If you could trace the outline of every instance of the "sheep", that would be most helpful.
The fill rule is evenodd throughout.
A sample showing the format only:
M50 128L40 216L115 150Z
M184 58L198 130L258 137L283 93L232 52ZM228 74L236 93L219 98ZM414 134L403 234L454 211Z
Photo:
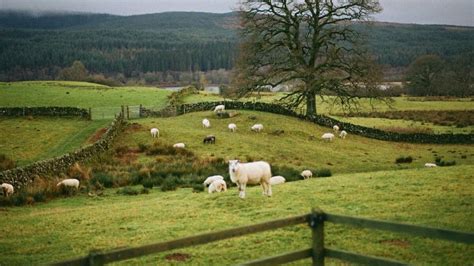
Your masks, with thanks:
M205 119L202 120L202 123L203 127L208 128L210 127L210 121L209 120L205 118Z
M173 148L185 148L185 144L183 143L177 143L173 145Z
M270 166L267 162L261 161L246 163L241 163L237 160L229 160L229 172L231 181L236 184L239 190L239 197L244 200L245 196L245 190L247 184L261 184L263 190L263 194L270 197L272 194L270 179L272 175Z
M252 131L259 132L263 130L263 125L261 124L256 124L252 126L251 129Z
M334 131L337 132L338 132L340 128L339 127L338 125L334 125L333 128Z
M342 130L339 135L340 138L345 139L347 135L347 132L344 130Z
M74 187L75 189L79 189L79 180L75 179L65 179L63 180L57 184L57 187L62 187L60 186L69 187Z
M150 131L152 137L154 138L159 137L159 130L156 128L152 128Z
M214 112L216 113L219 112L223 112L225 109L225 105L219 105L215 106Z
M438 166L434 163L425 163L425 165L424 166L429 168L436 167Z
M228 126L228 128L231 132L235 132L237 128L236 124L232 123L231 122Z
M282 184L286 182L286 179L282 176L274 176L270 178L270 183L271 185L275 185Z
M334 134L330 133L324 133L321 137L323 140L328 141L332 141L334 138L335 137Z
M11 196L14 192L14 188L11 184L7 183L2 183L0 186L2 188L4 196L6 197Z
M311 178L313 174L312 173L310 170L305 170L301 172L300 175L305 179Z
M209 143L211 144L215 144L216 138L214 135L210 135L206 136L203 140L204 145L205 144Z
M227 191L227 185L225 181L223 180L218 179L218 180L213 181L210 185L208 189L208 193L210 194L214 192L218 192Z
M220 175L213 175L215 176L210 176L206 178L206 179L203 183L204 186L207 186L214 182L214 181L219 180L224 180L224 178Z

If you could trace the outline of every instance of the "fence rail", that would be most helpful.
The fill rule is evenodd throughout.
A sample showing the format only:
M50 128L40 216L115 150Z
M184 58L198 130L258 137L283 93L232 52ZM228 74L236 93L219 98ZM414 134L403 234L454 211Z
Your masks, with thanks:
M334 258L355 263L381 265L407 265L404 263L389 259L358 254L347 251L324 247L324 226L326 222L341 224L364 228L411 234L417 236L441 239L468 244L474 244L474 233L420 226L345 216L326 213L318 209L313 209L312 213L267 222L209 233L138 247L121 249L104 252L92 251L88 256L60 262L51 265L103 265L107 263L129 259L160 252L204 244L220 240L296 225L308 223L312 232L312 244L311 248L300 250L247 262L241 265L272 265L281 264L312 257L313 265L324 265L325 258Z

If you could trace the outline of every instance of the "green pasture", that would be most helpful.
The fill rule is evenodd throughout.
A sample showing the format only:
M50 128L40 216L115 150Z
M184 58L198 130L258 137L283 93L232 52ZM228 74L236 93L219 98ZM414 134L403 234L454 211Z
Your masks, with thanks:
M92 249L111 249L136 246L173 239L307 213L315 206L332 213L393 221L465 231L474 231L474 187L469 185L474 182L474 166L463 165L451 167L431 169L423 168L395 171L383 171L368 173L348 173L327 178L322 178L293 182L273 187L273 197L269 198L262 196L260 187L249 187L246 200L239 199L236 187L231 187L227 192L218 194L192 193L190 189L181 189L171 192L164 192L154 189L149 193L136 196L125 196L116 194L114 189L108 189L102 197L89 197L85 195L60 199L30 207L17 207L1 209L0 230L0 256L4 265L34 265L49 263L85 255ZM375 256L382 256L415 264L454 265L469 265L474 263L474 247L466 245L399 234L362 230L327 224L325 241L327 246ZM118 264L125 265L141 265L145 264L162 265L231 265L310 246L311 234L307 225L300 225L277 230L140 258ZM180 253L189 256L184 262L168 261L165 256L173 253ZM340 261L329 260L329 265L340 264ZM308 265L310 261L302 261L294 265Z
M176 117L166 118L150 118L133 121L141 124L142 128L138 131L127 131L118 138L116 146L128 146L134 148L138 147L138 143L149 144L153 142L149 132L152 127L160 128L160 141L171 144L182 142L186 144L186 148L204 157L220 157L227 160L237 158L243 161L262 160L281 166L285 165L301 171L307 168L314 169L329 168L334 173L342 173L365 172L383 170L394 170L404 168L419 168L428 162L434 162L435 156L439 156L448 161L455 160L457 164L474 164L474 145L449 145L415 144L381 141L349 134L345 140L338 138L329 143L322 140L320 135L333 130L291 117L261 112L245 111L238 111L240 115L227 119L218 119L212 111L192 113ZM415 161L410 164L395 164L395 159L400 156L412 156ZM208 134L214 134L217 140L215 145L204 145L201 140ZM264 124L264 130L260 133L251 132L250 127L256 123ZM227 128L228 123L235 123L238 128L236 133L231 133ZM201 122L203 118L208 118L211 123L211 128L203 128ZM277 130L283 130L284 134L278 135L272 133Z
M387 131L392 131L397 128L412 130L418 130L422 131L424 130L431 131L435 134L447 133L460 134L474 134L474 126L459 127L453 126L445 126L435 125L431 123L410 120L398 119L375 118L359 117L352 117L332 116L337 120L354 124L372 128L375 128Z
M17 162L18 165L25 165L39 160L46 159L61 155L75 150L82 145L87 143L87 141L96 130L103 127L107 127L109 122L103 120L91 121L75 118L65 118L35 117L28 119L27 117L17 118L10 118L0 117L0 152Z

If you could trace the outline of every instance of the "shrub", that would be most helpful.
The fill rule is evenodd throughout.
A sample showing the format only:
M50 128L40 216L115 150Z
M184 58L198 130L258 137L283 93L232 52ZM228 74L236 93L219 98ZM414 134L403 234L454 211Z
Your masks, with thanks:
M201 184L195 184L193 185L192 186L193 192L199 193L204 191L205 187Z
M330 169L324 168L322 169L316 170L314 174L317 177L328 177L332 176L332 173Z
M163 191L167 191L176 190L178 187L181 181L176 177L167 177L164 181L162 185L161 186L161 190Z
M95 173L93 177L90 181L91 184L97 186L97 185L109 188L113 187L114 183L113 178L109 175L105 173L101 172L97 172L99 173Z
M290 167L285 166L279 167L281 166L272 166L272 172L274 176L279 175L285 177L286 181L289 182L294 181L301 180L304 179L300 176L300 172Z
M148 179L144 179L142 182L143 187L145 188L152 189L154 185L154 183L152 179L150 178L146 178Z
M22 191L22 192L17 193L12 196L11 199L12 204L16 206L20 206L26 204L28 199L27 200L28 196L26 192Z
M149 148L150 146L147 144L140 143L139 142L138 147L139 152L146 152Z
M127 186L127 187L122 188L117 190L117 194L128 195L138 195L139 193L140 192L136 189L132 187Z
M45 202L47 198L46 192L44 191L38 191L32 194L34 195L32 196L35 202Z
M445 161L441 159L443 158L437 157L436 156L435 161L438 166L444 167L447 166L451 166L456 165L456 161L452 160L454 161Z
M2 171L15 168L16 167L16 163L5 155L4 154L0 154L0 171Z
M146 188L142 188L140 192L140 194L149 194L149 190Z
M403 157L405 156L401 156L397 158L396 157L395 163L399 164L404 163L412 163L413 159L411 156Z

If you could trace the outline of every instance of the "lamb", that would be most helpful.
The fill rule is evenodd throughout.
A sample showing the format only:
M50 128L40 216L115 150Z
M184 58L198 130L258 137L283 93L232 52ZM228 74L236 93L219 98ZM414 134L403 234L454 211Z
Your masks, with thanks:
M159 130L156 128L152 128L150 131L152 137L154 138L159 137Z
M328 141L332 141L334 138L335 137L334 134L330 133L324 133L321 137L323 140Z
M215 180L215 181L211 183L208 189L209 194L213 193L214 192L218 192L227 191L227 186L226 181L218 179L220 180Z
M237 128L236 124L232 123L231 122L228 126L228 128L231 132L235 132Z
M60 186L67 187L74 187L75 189L79 189L79 180L75 179L65 179L63 180L57 184L57 187L62 187Z
M185 148L185 144L183 143L177 143L173 145L173 148Z
M214 110L215 113L219 112L223 112L225 109L225 105L217 105Z
M206 178L206 179L203 183L204 186L207 186L214 182L214 181L219 180L224 180L224 178L220 175L213 175L215 176L210 176Z
M270 166L267 162L261 161L246 163L241 163L237 160L229 160L229 172L231 181L236 184L239 190L239 197L244 200L245 196L245 190L247 184L261 184L263 191L263 195L271 196L272 194L270 179L272 175Z
M216 138L214 135L210 135L206 136L203 140L204 145L205 144L209 143L211 144L215 144Z
M305 179L311 178L313 174L312 173L310 170L305 170L301 172L300 175Z
M11 196L14 192L14 188L11 184L7 183L2 183L0 186L2 188L4 196L6 197Z
M334 131L337 132L338 132L340 128L339 127L338 125L334 125L333 128Z
M261 124L256 124L252 126L251 129L252 131L259 132L263 130L263 125Z
M282 184L286 182L286 179L282 176L274 176L270 178L270 183L271 185L275 185Z
M345 139L347 135L347 132L344 130L342 130L339 135L340 138Z
M209 120L205 118L205 119L202 120L202 123L203 127L208 128L210 127L210 121Z
M425 163L425 165L424 166L429 168L436 167L438 166L434 163Z

